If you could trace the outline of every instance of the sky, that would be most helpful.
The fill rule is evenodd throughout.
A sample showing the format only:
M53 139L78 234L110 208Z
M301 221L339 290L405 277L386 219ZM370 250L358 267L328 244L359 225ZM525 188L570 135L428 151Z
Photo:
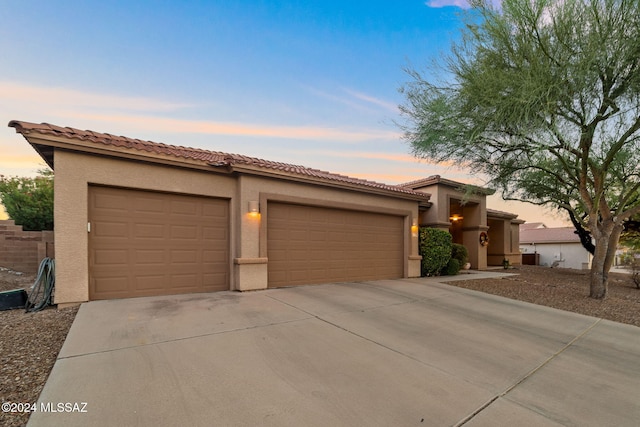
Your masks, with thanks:
M450 179L481 185L483 181L471 171L417 160L402 137L398 105L405 102L398 88L410 81L406 68L423 69L441 58L460 35L461 13L468 6L464 0L349 0L266 0L154 1L0 0L0 125L0 175L34 176L44 163L26 141L5 125L11 120L43 122L171 144L239 154L301 165L390 184L398 184L438 174ZM521 219L558 226L566 224L551 212L527 204L503 202L497 194L491 197L487 207L517 213Z

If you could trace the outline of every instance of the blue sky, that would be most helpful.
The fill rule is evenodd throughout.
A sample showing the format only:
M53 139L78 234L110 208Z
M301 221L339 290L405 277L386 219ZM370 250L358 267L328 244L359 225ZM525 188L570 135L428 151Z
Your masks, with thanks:
M273 1L60 1L0 0L0 123L13 119L49 123L161 142L242 154L301 165L393 184L437 174L467 182L482 183L468 171L416 161L400 137L398 105L404 101L398 89L408 78L405 67L423 68L446 51L459 34L462 0L339 1L325 0ZM29 145L9 128L0 126L0 175L33 175L42 163ZM552 217L542 218L528 206L503 205L494 197L490 207L515 212L528 221L558 222Z

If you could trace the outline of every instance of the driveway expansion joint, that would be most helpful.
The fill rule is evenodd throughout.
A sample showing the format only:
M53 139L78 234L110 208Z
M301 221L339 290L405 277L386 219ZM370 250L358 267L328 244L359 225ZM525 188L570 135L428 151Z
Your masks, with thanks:
M599 324L603 320L599 318L577 335L568 343L556 352L550 356L544 361L526 374L513 384L500 393L494 396L466 417L453 426L456 427L460 427L466 424L476 416L483 411L500 398L504 397L518 386L534 375L537 372L547 365L575 343L587 334Z
M316 317L311 315L309 317L282 321L244 327L226 330L200 334L187 336L171 339L162 340L141 344L132 345L102 350L70 355L68 356L59 357L55 360L64 360L99 354L103 354L135 348L145 347L168 343L188 340L210 336L220 335L248 330L250 330L302 321Z

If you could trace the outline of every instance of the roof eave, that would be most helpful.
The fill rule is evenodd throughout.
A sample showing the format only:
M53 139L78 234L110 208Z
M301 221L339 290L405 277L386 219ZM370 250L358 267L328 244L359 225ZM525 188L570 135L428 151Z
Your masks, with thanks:
M430 195L427 193L407 192L372 186L317 177L293 173L289 173L273 169L243 164L233 164L229 167L233 172L251 175L262 176L309 184L320 185L328 187L344 189L402 199L428 203Z
M196 169L210 171L214 170L223 173L229 173L230 171L226 165L212 165L206 162L188 159L174 156L160 155L149 152L106 145L102 146L89 146L78 140L50 135L30 132L26 133L20 132L16 129L23 136L50 167L54 169L55 150L61 150L110 157L123 158L129 160L161 164L178 167Z

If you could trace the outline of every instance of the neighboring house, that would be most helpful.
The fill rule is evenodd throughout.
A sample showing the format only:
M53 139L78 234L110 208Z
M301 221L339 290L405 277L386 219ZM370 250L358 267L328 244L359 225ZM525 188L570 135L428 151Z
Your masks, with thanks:
M56 303L65 306L90 300L226 290L251 290L316 283L360 281L420 276L420 256L418 252L418 224L448 229L469 251L473 269L485 269L493 257L519 259L512 246L518 234L516 215L486 209L485 195L491 192L483 188L468 198L460 190L461 184L437 176L405 185L388 185L299 166L232 154L169 145L52 125L13 121L8 124L24 137L55 172L55 185Z
M578 236L573 227L547 228L544 224L532 227L527 224L520 225L520 250L525 257L529 254L538 254L539 261L539 265L548 266L553 266L576 269L589 269L591 264L591 255L582 245Z

